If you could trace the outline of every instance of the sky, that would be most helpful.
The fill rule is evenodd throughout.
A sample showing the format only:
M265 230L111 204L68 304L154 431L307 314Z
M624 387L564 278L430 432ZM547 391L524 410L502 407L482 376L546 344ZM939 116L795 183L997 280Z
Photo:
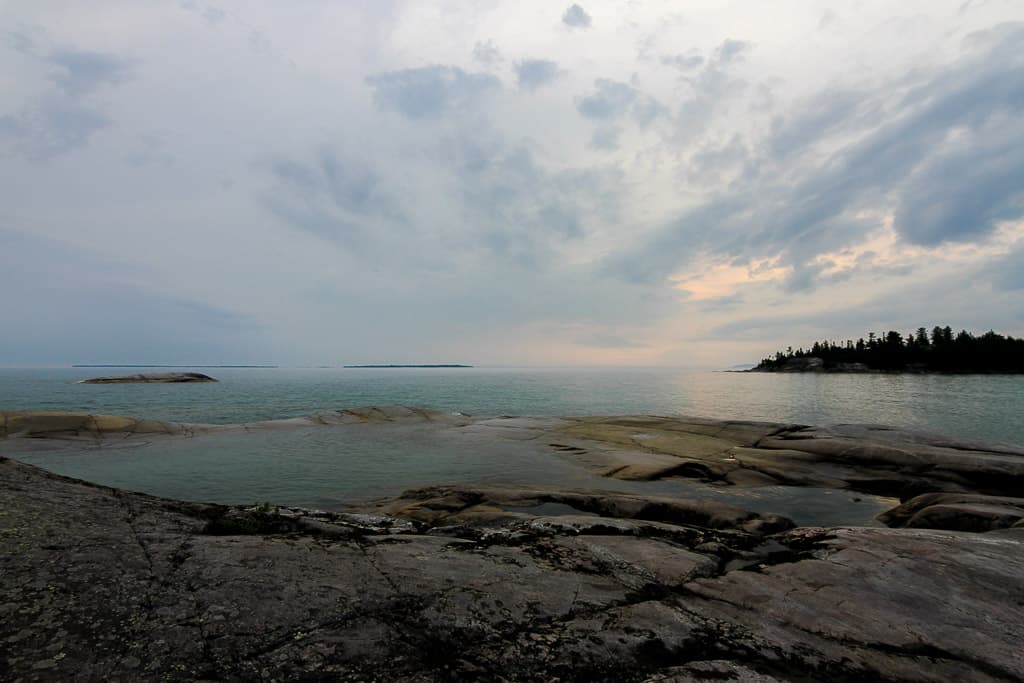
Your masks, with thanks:
M0 367L108 363L337 365L367 363L465 363L481 365L596 365L719 368L756 361L783 347L940 325L1024 336L1024 5L1018 0L651 1L511 2L178 0L5 0L0 12Z

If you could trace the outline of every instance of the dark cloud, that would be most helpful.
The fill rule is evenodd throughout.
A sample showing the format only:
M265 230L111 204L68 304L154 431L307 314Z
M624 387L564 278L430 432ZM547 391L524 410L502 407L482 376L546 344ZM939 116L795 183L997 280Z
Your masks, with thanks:
M90 96L101 87L117 84L127 79L132 67L131 61L112 55L94 52L67 50L56 50L41 60L51 67L49 78L55 87L27 103L13 113L0 117L0 141L13 151L28 157L41 159L64 153L85 146L94 134L111 125L112 120L90 101Z
M565 11L562 17L562 22L568 26L575 28L585 29L590 27L592 23L591 17L579 4L573 4Z
M119 83L126 79L132 65L130 61L113 55L94 52L69 50L57 50L46 59L54 68L49 78L71 97L76 98L89 94L101 86Z
M386 220L397 226L403 216L401 205L393 196L387 186L367 164L356 159L341 156L335 149L323 148L315 156L314 161L297 161L293 159L278 159L271 163L270 170L277 184L264 198L267 207L277 216L293 226L333 242L355 253L362 253L375 248L374 220Z
M596 203L601 190L597 174L585 173L581 176L570 172L552 172L540 166L532 153L524 147L506 145L500 140L480 140L465 139L450 141L449 158L453 161L462 221L472 232L463 236L467 245L476 245L492 256L534 270L548 267L555 255L554 248L562 243L581 238L586 231L588 205Z
M556 62L548 60L531 59L521 61L515 65L519 87L528 90L534 90L541 86L554 80L560 73Z
M859 130L879 124L884 120L886 112L877 94L853 90L830 90L815 95L803 102L797 110L784 118L778 116L772 123L772 133L770 139L770 154L778 161L806 152L812 146L822 141L828 141L831 136L842 133L850 129Z
M1012 144L1011 140L1024 140L1024 125L1001 122L970 136L948 151L934 155L913 173L901 197L895 216L895 224L905 239L916 244L933 245L946 241L974 241L991 232L1000 221L1024 218L1024 145Z
M594 93L576 99L576 108L582 116L591 120L613 122L631 113L638 124L644 126L650 124L653 120L667 112L666 108L655 99L642 93L630 84L608 79L596 79Z
M635 88L626 83L618 82L607 79L599 79L595 81L596 93L576 99L576 104L577 109L584 117L596 120L619 118L629 110L639 95Z
M814 99L809 114L776 124L775 135L762 150L751 150L743 164L753 170L714 199L689 210L654 232L648 240L609 259L607 267L627 280L657 282L687 264L696 252L724 256L782 257L780 264L794 267L788 288L806 292L822 282L822 269L813 264L818 255L861 242L869 232L880 228L879 215L887 208L896 212L895 228L906 241L923 244L984 239L1000 221L1024 217L1020 179L1024 174L1024 153L1017 142L1024 134L1020 121L1024 108L1024 53L1011 48L1024 42L1024 31L1019 26L971 38L974 54L953 68L915 73L890 85L889 109L880 110L870 93L863 93L864 106L857 105L858 98L845 90L840 98L849 108L822 106L823 96ZM694 172L710 160L695 158Z
M385 72L367 77L365 82L374 89L374 98L378 108L394 111L408 118L415 119L434 117L447 113L458 107L468 105L483 96L500 88L500 81L489 73L468 73L455 66L433 65L424 67Z

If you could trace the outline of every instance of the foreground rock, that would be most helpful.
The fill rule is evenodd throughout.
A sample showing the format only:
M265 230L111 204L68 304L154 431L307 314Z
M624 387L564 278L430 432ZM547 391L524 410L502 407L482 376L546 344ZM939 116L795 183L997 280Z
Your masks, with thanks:
M284 680L479 681L804 680L1008 681L1024 678L1021 642L1024 631L1024 529L971 534L910 529L794 529L771 534L786 523L725 506L565 492L437 488L413 492L386 508L395 514L331 514L289 509L247 509L177 502L86 484L0 458L0 680Z
M211 382L217 382L218 380L205 374L192 372L167 372L165 373L144 373L121 376L106 376L82 380L78 383L85 384L159 383Z

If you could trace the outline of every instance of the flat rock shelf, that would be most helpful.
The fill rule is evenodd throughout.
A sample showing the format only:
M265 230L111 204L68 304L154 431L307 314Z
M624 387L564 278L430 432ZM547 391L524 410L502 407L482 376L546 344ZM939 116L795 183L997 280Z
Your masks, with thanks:
M373 407L320 413L309 418L231 426L190 425L97 415L11 411L1 414L0 478L0 680L80 680L685 681L1023 680L1024 500L1016 497L1024 476L1024 449L869 426L843 425L828 428L674 417L481 418L400 407ZM412 422L548 446L552 458L568 459L611 479L639 481L684 477L708 487L816 486L897 496L902 503L882 516L888 527L797 526L785 516L721 502L594 490L457 485L426 486L357 510L327 511L279 506L228 506L170 500L70 479L16 461L19 449L50 445L192 438L225 431L374 425L374 429Z

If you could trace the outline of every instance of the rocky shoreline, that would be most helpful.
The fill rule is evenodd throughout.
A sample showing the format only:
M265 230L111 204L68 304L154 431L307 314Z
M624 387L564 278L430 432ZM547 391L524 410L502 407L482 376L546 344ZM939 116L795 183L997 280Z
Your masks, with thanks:
M683 476L708 487L823 486L854 492L887 492L903 502L881 518L891 528L795 526L787 517L718 502L584 490L453 485L416 489L367 509L333 512L269 506L236 507L169 500L62 477L5 457L0 462L0 680L21 680L685 681L1024 680L1024 520L1024 449L870 426L840 425L829 428L656 416L585 417L560 419L475 418L400 407L379 407L320 413L308 418L233 426L185 425L111 416L21 411L0 412L0 455L65 441L104 444L166 438L201 438L205 433L318 425L343 430L348 424L422 422L444 429L546 443L551 453L611 478L647 481Z

